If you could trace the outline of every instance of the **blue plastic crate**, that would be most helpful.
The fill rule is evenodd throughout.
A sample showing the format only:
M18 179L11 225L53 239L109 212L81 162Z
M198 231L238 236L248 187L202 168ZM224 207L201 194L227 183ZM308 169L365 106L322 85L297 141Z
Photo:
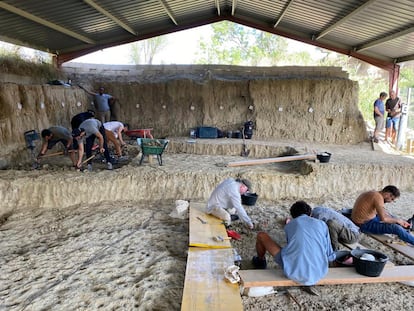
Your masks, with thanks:
M198 127L197 130L197 137L200 138L217 138L218 136L218 129L215 127Z

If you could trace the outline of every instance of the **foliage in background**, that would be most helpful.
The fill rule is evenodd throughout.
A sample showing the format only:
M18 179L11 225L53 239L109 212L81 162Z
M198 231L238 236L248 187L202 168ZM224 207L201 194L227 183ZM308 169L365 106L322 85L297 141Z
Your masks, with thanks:
M273 65L283 60L287 51L288 42L284 39L280 37L237 24L230 22L219 22L211 25L213 32L210 41L207 40L199 42L200 51L198 57L197 63L202 64L221 64L258 66Z
M133 64L152 64L155 55L164 49L168 44L168 40L167 36L159 36L153 38L133 43L129 46L131 50L130 53L131 60Z
M30 55L24 54L22 47L9 45L11 46L0 46L0 71L4 73L37 77L43 78L48 81L63 78L63 73L52 65L52 57L46 53L38 51L33 51Z
M341 67L349 73L350 79L359 82L359 108L365 120L373 124L373 103L379 96L380 92L384 91L388 93L388 72L375 67L351 57L319 48L314 48L323 56L315 60L310 53L305 51L288 51L288 39L230 22L219 22L211 25L213 34L210 41L206 40L199 42L200 55L197 64L225 64L255 66L286 66L290 65L303 66L332 66ZM414 86L414 72L413 67L409 68L403 67L401 71L400 84L400 90L406 89L409 85Z

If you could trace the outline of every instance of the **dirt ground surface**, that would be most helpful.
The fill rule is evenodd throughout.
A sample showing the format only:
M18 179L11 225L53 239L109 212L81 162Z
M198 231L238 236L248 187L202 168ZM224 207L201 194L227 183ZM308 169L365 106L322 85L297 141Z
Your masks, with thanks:
M384 143L376 146L377 151L371 151L368 143L351 146L316 145L291 142L249 142L248 147L257 158L267 153L266 148L259 149L258 145L280 144L298 147L299 153L308 150L328 150L333 153L330 163L308 163L320 180L334 178L337 185L323 190L325 195L318 195L318 186L308 182L303 169L304 161L235 168L224 167L218 164L233 161L247 160L239 155L241 142L219 140L190 147L205 154L173 153L178 147L171 142L171 148L163 155L164 165L160 167L155 159L147 159L139 166L140 155L135 146L127 146L132 160L111 172L96 164L94 172L80 172L69 169L67 157L46 160L42 169L33 171L28 166L15 170L1 171L0 176L4 204L0 221L0 310L180 310L184 283L188 242L188 217L182 219L169 216L175 207L175 199L206 201L213 187L224 178L237 175L247 176L255 182L259 198L255 206L245 206L257 227L251 232L240 223L232 223L232 229L242 234L242 240L231 242L245 261L254 256L255 238L258 231L263 230L283 244L284 239L283 220L287 217L290 205L298 198L304 199L313 206L322 205L336 209L351 208L358 192L368 189L363 180L350 185L346 175L359 176L360 171L379 170L383 179L377 180L379 185L404 183L401 198L387 206L392 214L407 219L413 215L414 189L409 186L413 170L414 158L395 151ZM316 286L320 296L313 296L296 288L290 289L304 310L409 310L413 297L413 287L399 283ZM276 294L260 297L242 296L244 310L299 310L299 306L276 287ZM384 246L364 234L360 244L384 252L394 264L413 265L413 261ZM95 197L95 178L100 180L100 200ZM221 146L229 146L222 153L231 155L232 145L239 146L232 156L220 154ZM146 194L141 195L143 183L151 181ZM188 189L172 195L173 189ZM29 184L28 188L18 188L17 184ZM6 192L19 192L19 194L6 196ZM296 187L293 180L302 180ZM289 195L291 186L295 195Z

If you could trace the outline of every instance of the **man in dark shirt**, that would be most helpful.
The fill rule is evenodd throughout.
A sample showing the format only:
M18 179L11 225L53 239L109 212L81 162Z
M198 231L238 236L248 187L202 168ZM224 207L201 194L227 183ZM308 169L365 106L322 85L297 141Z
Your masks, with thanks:
M84 121L88 119L95 117L93 116L95 115L93 110L88 110L88 111L80 113L74 116L71 120L71 124L72 130L79 128L80 124Z
M386 126L385 139L387 142L389 137L394 145L396 142L397 132L399 128L399 124L401 113L401 103L400 99L396 96L396 92L391 90L390 94L390 98L387 99L385 106L387 113Z

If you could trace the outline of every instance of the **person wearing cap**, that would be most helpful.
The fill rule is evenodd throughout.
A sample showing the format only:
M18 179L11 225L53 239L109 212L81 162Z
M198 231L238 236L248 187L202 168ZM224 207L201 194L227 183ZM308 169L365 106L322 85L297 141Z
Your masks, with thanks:
M214 216L225 221L226 225L231 225L232 215L236 215L245 223L248 228L253 229L254 225L242 205L241 200L241 195L251 190L251 182L246 179L239 179L227 178L214 189L207 203L206 209L206 213Z
M53 126L46 129L42 130L41 134L42 138L42 145L39 153L37 157L37 162L39 163L42 157L46 154L47 150L52 149L57 143L61 142L65 149L64 153L68 152L74 166L76 166L75 152L73 151L78 148L74 148L73 144L73 140L72 136L70 132L67 128L60 126Z
M103 123L108 122L111 120L111 102L115 101L115 99L112 95L104 93L105 89L101 86L98 91L97 93L93 92L90 91L82 87L87 93L93 96L93 100L95 109L96 116L95 117Z
M97 137L99 141L99 151L104 154L107 164L107 168L111 171L113 167L111 161L110 155L108 150L105 132L105 130L102 124L99 120L95 119L87 119L81 123L79 129L73 130L73 138L79 138L79 131L76 130L84 129L85 135L84 133L86 144L86 155L89 160L87 162L88 166L88 170L91 171L92 169L92 158L91 160L92 152L92 148Z

